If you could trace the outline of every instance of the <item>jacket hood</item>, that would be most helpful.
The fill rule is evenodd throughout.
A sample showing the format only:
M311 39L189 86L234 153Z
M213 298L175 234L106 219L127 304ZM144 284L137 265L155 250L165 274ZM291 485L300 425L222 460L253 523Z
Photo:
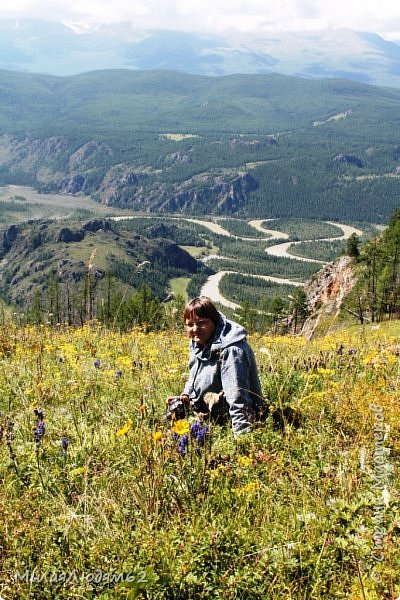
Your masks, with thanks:
M212 337L208 344L205 347L201 348L193 341L190 342L197 356L202 355L206 358L215 350L221 350L231 345L242 341L246 339L247 333L246 329L236 322L228 320L221 312L220 315L220 319Z
M222 349L230 345L246 339L247 332L243 326L233 321L228 320L221 312L220 314L220 319L213 336L211 339L211 345L213 349Z

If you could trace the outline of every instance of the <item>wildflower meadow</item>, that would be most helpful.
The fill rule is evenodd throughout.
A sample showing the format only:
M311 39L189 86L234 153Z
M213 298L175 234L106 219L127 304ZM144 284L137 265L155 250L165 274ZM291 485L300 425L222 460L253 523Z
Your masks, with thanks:
M0 595L4 600L19 599L145 598L152 599L307 599L394 600L400 596L400 525L398 477L400 344L394 324L341 330L309 343L300 337L254 335L249 338L256 355L269 417L249 434L234 440L230 427L201 422L193 416L181 420L165 419L165 398L181 393L187 373L187 340L181 331L147 332L139 328L126 333L112 332L94 321L81 328L7 325L0 328Z

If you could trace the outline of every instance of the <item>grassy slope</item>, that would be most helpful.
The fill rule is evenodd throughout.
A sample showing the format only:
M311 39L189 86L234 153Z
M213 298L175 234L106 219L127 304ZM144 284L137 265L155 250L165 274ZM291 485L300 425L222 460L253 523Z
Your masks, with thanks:
M165 396L180 392L185 375L187 340L177 331L146 335L137 330L123 336L90 326L78 330L18 329L8 326L0 330L3 369L0 373L3 442L0 446L1 555L0 560L0 594L12 600L34 594L36 599L86 597L91 593L100 598L125 597L122 580L129 576L132 595L142 589L150 598L241 598L376 599L397 597L400 591L398 455L400 448L398 415L399 323L371 327L346 329L310 343L295 337L253 337L251 341L257 357L263 389L271 409L290 405L301 415L301 427L287 427L285 433L264 424L250 436L235 443L229 429L213 428L205 446L198 446L192 436L186 457L179 456L170 423L161 423ZM34 446L35 408L43 408L46 433ZM383 425L387 433L383 444L377 441L375 426ZM31 581L16 580L16 570L31 576ZM68 447L62 456L61 437L68 437ZM384 476L373 482L382 463ZM384 445L383 460L373 459Z
M181 296L186 299L187 297L187 286L190 281L190 278L186 277L180 277L176 278L172 278L169 282L170 288L171 286L171 291L174 295L175 297L180 296Z

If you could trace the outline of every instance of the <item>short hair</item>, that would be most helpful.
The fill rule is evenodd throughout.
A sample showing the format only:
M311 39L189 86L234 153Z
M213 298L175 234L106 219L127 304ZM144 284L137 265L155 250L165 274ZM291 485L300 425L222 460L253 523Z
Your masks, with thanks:
M192 300L188 302L184 310L183 317L184 321L190 321L194 317L198 317L210 319L216 327L220 319L220 313L210 299L204 296L203 296L192 299Z

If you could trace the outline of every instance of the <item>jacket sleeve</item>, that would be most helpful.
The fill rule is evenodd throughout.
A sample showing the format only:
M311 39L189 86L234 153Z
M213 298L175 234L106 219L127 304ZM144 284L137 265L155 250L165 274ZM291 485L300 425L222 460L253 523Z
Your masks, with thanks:
M252 424L255 415L254 406L254 402L250 389L250 374L251 368L250 359L245 349L237 345L233 345L226 348L223 352L221 368L221 378L222 386L229 409L232 425L232 430L235 435L250 432L252 428Z
M197 362L193 354L189 350L189 363L188 365L189 369L189 373L188 378L185 384L184 389L182 393L188 395L190 398L193 392L193 386L195 375L197 370L197 366L196 364Z

